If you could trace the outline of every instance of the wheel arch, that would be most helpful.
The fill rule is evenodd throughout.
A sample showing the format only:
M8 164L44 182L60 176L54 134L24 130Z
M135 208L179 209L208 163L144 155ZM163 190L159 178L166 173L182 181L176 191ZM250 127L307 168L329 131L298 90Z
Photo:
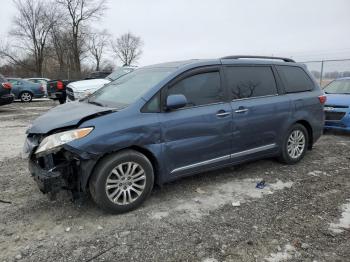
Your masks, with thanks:
M20 99L22 94L26 92L26 93L30 93L32 96L33 97L34 97L34 93L30 90L21 90L19 93L17 98Z
M309 140L308 141L308 149L311 150L313 145L313 129L310 123L306 120L302 119L303 120L299 120L295 122L295 124L299 124L303 125L306 129L308 133Z
M87 177L83 177L82 180L83 180L81 185L83 190L87 191L89 186L89 182L96 167L102 159L109 155L116 154L119 152L127 150L133 150L142 154L151 162L154 172L154 184L158 185L162 185L160 178L160 167L159 162L154 153L150 150L144 147L139 146L135 145L131 145L133 146L126 147L106 153L100 156L96 162L94 163L93 167L89 173Z

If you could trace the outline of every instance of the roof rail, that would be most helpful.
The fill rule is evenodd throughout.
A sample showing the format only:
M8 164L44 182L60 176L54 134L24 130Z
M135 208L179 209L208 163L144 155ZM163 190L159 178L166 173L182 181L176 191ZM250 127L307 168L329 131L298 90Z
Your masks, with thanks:
M245 58L262 59L268 59L279 60L283 60L285 62L291 62L295 63L295 61L293 59L281 57L264 56L260 56L244 55L236 55L234 56L227 56L220 58L223 59L238 59Z

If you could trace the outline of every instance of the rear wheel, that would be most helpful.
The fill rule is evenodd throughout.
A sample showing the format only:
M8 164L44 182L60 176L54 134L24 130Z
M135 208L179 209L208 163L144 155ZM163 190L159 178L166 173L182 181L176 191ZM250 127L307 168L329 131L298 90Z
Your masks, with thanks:
M131 150L127 150L106 157L100 161L96 167L89 183L91 195L96 204L108 212L113 213L121 213L130 211L136 208L142 204L150 194L153 187L154 177L153 167L149 160L142 154L136 151Z
M22 92L20 96L21 101L24 102L31 102L33 97L33 96L30 92L24 91L26 92Z
M308 140L309 139L307 130L306 129L303 125L299 124L295 124L288 130L287 135L284 139L283 144L281 149L281 153L280 160L285 163L289 164L293 164L298 162L304 157L307 150Z

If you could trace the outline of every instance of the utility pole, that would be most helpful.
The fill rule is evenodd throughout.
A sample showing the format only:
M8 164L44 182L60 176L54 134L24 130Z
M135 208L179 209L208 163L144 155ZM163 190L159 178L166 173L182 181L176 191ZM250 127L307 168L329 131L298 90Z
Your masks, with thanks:
M324 66L324 60L321 61L321 65L320 80L320 86L322 87L323 74Z

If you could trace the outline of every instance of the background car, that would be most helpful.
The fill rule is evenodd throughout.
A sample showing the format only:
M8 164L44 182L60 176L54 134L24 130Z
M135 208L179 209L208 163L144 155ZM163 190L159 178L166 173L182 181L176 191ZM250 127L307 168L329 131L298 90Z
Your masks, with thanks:
M34 83L42 84L44 88L45 93L47 94L47 83L51 80L47 78L27 78L29 79L25 79Z
M106 78L96 79L85 80L73 82L69 84L68 84L66 92L67 92L67 102L82 99L96 91L105 85L113 81L114 81L122 76L127 74L135 70L135 67L118 67L113 73L109 74Z
M31 102L33 98L40 98L44 97L45 93L43 85L41 84L34 83L23 79L15 78L8 78L8 81L12 84L12 88L11 90L14 95L15 95L15 99L19 99L23 102Z
M92 72L89 76L85 78L86 80L91 79L98 79L105 78L113 72L111 71L94 71L96 72Z
M12 93L11 95L11 90L12 86L11 83L7 82L7 81L0 73L0 105L4 105L12 103L14 99L14 95Z
M324 88L327 98L327 102L324 109L325 111L325 119L326 117L325 125L325 129L333 129L346 131L350 131L350 77L345 78L341 78L333 81Z
M47 94L49 98L53 100L57 100L62 104L66 102L66 86L72 81L68 80L52 80L47 83Z

